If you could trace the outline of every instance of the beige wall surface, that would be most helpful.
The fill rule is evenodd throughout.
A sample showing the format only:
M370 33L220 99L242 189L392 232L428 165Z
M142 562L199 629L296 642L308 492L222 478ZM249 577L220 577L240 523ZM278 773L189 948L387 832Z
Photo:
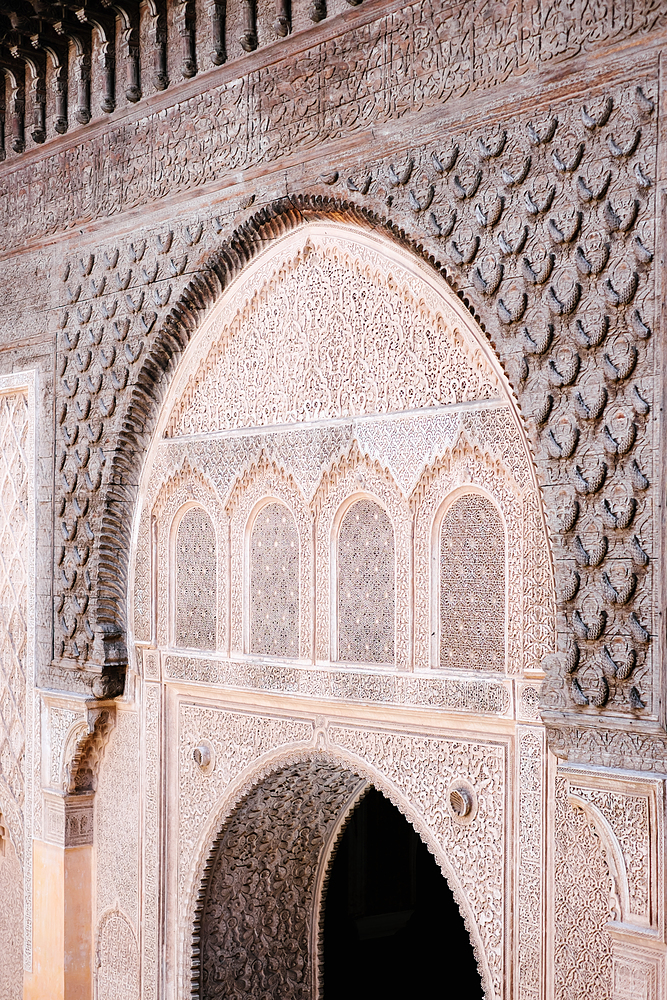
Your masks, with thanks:
M453 890L473 942L487 998L657 1000L665 992L664 781L667 771L662 567L664 214L665 4L651 0L601 4L332 2L124 3L114 7L65 5L62 21L25 3L14 18L0 14L0 109L4 123L0 178L0 997L54 998L207 996L216 950L233 947L211 928L214 908L229 927L239 897L224 890L227 876L249 900L242 917L272 928L252 977L273 961L288 996L318 996L321 904L328 866L346 818L370 782L392 800L430 846ZM270 905L244 873L247 857L231 841L256 827L260 811L268 885L289 861L301 888L285 905L301 955L297 985ZM306 857L284 853L307 823L290 805L289 788L302 790L318 846ZM372 605L359 640L353 601L342 588L359 575ZM254 628L267 605L276 619Z

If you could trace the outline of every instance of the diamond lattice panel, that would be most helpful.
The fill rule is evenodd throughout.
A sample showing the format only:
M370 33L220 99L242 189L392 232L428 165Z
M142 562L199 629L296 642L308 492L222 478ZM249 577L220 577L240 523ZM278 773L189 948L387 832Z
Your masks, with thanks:
M28 403L23 393L0 396L0 802L8 792L18 809L22 807L24 795L25 702L27 626L27 578L26 557L28 546L28 470L25 452L28 432Z
M192 508L185 513L178 528L176 565L177 593L176 639L177 646L205 649L216 649L216 545L214 529L209 517L201 508Z
M251 583L250 648L252 653L290 657L298 657L299 645L299 542L297 528L292 514L283 504L271 503L263 507L256 519L252 533L250 560Z
M443 519L441 531L440 608L440 666L457 667L472 669L503 670L505 661L505 532L499 515L492 502L477 493L462 496L452 504Z
M338 657L341 661L375 663L391 663L394 658L394 622L395 588L394 534L391 522L380 506L371 500L363 499L352 505L341 522L338 546Z

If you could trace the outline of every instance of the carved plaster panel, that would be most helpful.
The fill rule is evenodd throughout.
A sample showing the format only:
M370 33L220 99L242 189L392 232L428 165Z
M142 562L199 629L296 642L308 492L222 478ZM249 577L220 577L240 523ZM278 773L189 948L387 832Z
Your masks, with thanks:
M582 811L573 807L567 799L567 778L558 775L554 784L555 802L552 881L549 890L553 924L553 987L555 1000L577 1000L586 995L595 996L596 1000L612 1000L612 940L607 927L614 903L614 883L607 864L603 847L594 825Z
M103 914L99 922L97 933L96 958L96 1000L138 1000L140 993L139 974L140 970L139 955L136 937L130 922L125 914L116 906Z
M228 661L165 653L163 663L165 679L191 681L203 684L258 691L266 691L317 699L342 699L363 703L375 702L384 704L430 708L477 715L513 715L514 706L511 683L486 678L413 676L402 674L390 674L386 671L325 668L310 669L306 667L287 664L283 661L254 663L249 661Z
M297 560L299 614L297 630L298 646L292 655L308 659L312 656L312 543L313 519L302 491L292 477L286 474L263 453L258 461L240 475L232 489L226 508L230 525L231 582L230 588L231 612L230 630L232 651L250 653L250 534L261 506L273 500L281 501L295 520L298 536L298 550L293 557Z
M389 265L386 256L349 232L346 241L323 228L311 231L307 238L287 238L280 256L272 255L240 281L208 327L208 337L212 346L202 360L196 357L177 375L177 398L164 431L167 437L208 433L238 428L390 412L501 396L500 379L451 308L437 292L409 271L396 255Z
M39 788L41 759L37 750L39 713L34 692L35 653L35 539L35 375L31 372L0 377L0 809L23 876L23 967L29 971L32 967L32 843L34 825L41 821L41 810L35 800L35 788Z
M595 826L614 882L614 920L635 932L641 928L657 930L662 924L664 863L660 857L664 806L663 782L620 773L607 774L576 769L561 768L561 773L567 776L570 804L585 814L587 820Z
M432 466L426 469L412 496L412 503L415 510L415 665L423 669L438 663L432 637L435 627L440 572L439 563L434 563L433 552L439 549L439 519L446 501L465 492L465 488L480 488L492 497L502 512L507 533L508 621L508 668L512 674L539 665L541 657L526 664L522 657L524 628L523 615L524 597L522 496L518 486L504 466L480 450L474 443L462 438L452 450L447 452ZM539 647L542 636L537 635L529 645ZM540 650L542 656L553 649L553 642ZM550 595L548 591L542 595L548 609Z
M409 507L389 473L377 463L362 454L354 441L351 451L326 472L311 504L315 513L315 555L317 604L316 609L316 659L327 661L339 659L337 651L337 620L338 568L335 554L338 550L337 537L341 518L353 500L366 498L378 503L390 520L394 534L395 568L395 590L394 635L395 667L406 670L411 662L409 611L411 560L411 521Z
M179 471L162 484L152 510L152 516L157 527L155 600L157 620L156 627L157 639L161 645L176 645L175 626L175 615L177 596L175 592L176 578L175 551L177 519L193 504L200 505L210 518L216 535L217 571L216 605L217 609L217 648L224 648L226 631L227 556L228 536L227 518L217 495L206 477L186 460ZM146 587L146 564L138 563L139 574L144 587Z
M139 726L136 711L121 707L117 712L117 721L100 770L95 800L95 841L97 853L97 912L100 916L108 909L119 905L133 927L137 928L139 900L139 849L140 827L139 766Z

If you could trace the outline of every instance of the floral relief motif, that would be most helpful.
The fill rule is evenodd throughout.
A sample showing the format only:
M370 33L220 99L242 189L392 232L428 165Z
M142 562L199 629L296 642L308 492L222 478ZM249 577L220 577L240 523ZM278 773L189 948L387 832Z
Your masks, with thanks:
M587 995L595 996L596 1000L612 1000L612 948L610 936L605 926L611 916L613 883L595 827L580 810L575 810L567 801L566 778L557 776L555 787L554 867L553 882L554 932L554 1000L578 1000Z
M396 666L404 669L410 664L410 639L409 612L411 552L411 523L409 507L390 475L379 463L363 455L354 440L350 452L324 474L319 488L312 502L315 518L315 552L317 605L316 610L316 654L319 660L332 659L331 639L334 628L338 634L338 621L334 626L329 615L336 614L336 595L331 593L333 540L338 530L337 518L343 504L356 497L378 505L390 522L393 529L393 541L395 564L395 579L394 646ZM336 579L340 580L336 565Z
M253 580L252 561L258 539L255 518L261 516L261 505L278 500L292 519L295 531L296 549L284 554L291 557L281 562L278 571L284 566L289 576L297 566L296 627L293 636L285 637L288 644L296 637L296 646L281 646L282 651L273 655L311 657L312 607L311 585L312 575L312 516L302 492L295 480L262 452L259 459L237 475L225 506L230 525L231 593L231 649L238 652L250 652L253 638L249 631L244 634L244 627L249 630L253 609L261 606L262 600L252 596ZM265 568L263 573L268 574L267 585L275 585L275 573ZM278 635L269 634L265 633L265 638L271 646L277 641ZM249 546L246 536L249 523L252 527L252 541ZM281 624L277 627L282 635L285 627Z
M459 667L471 669L503 670L505 665L505 603L506 542L504 525L495 506L487 497L474 493L465 493L458 496L447 510L440 526L439 548L440 552L438 663L439 667Z
M213 640L213 648L221 647L225 633L226 559L227 544L226 517L218 498L207 479L186 460L180 470L163 484L153 507L152 513L157 525L157 575L156 587L157 633L158 641L162 646L178 642L177 636L171 633L177 622L171 620L170 607L176 607L178 598L172 591L177 574L172 572L173 561L178 559L177 553L172 551L172 531L175 518L180 510L188 505L198 505L213 526L215 538L209 542L209 547L214 546L216 553L217 585L217 607L214 612L209 612L211 625L214 619L217 624L217 641Z
M473 943L480 942L483 959L488 963L495 996L502 996L504 940L504 910L506 863L503 833L506 787L506 749L499 744L397 734L329 725L328 735L332 745L341 747L360 762L376 769L406 798L437 841L452 868L474 916L478 938L473 927L468 927ZM456 825L446 805L448 787L457 778L467 779L476 791L478 806L475 818L469 826Z
M189 507L179 521L175 542L175 646L215 650L217 637L217 567L215 530L207 513L200 507Z
M500 389L486 362L463 335L447 321L442 302L431 305L423 294L424 282L416 281L397 260L389 267L372 251L351 239L349 248L320 234L311 234L306 241L292 241L291 255L269 265L264 284L254 275L252 293L247 281L228 301L212 330L213 344L206 359L194 370L173 411L166 432L168 437L325 418L389 412L499 396Z

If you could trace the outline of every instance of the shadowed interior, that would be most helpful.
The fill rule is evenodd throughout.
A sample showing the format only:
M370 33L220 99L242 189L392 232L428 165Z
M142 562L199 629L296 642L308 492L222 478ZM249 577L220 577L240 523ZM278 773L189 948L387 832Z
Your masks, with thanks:
M323 1000L403 1000L407 997L456 998L460 1000L482 1000L483 991L470 941L456 902L432 854L402 814L378 791L371 788L355 809L337 849L331 869L325 903Z

